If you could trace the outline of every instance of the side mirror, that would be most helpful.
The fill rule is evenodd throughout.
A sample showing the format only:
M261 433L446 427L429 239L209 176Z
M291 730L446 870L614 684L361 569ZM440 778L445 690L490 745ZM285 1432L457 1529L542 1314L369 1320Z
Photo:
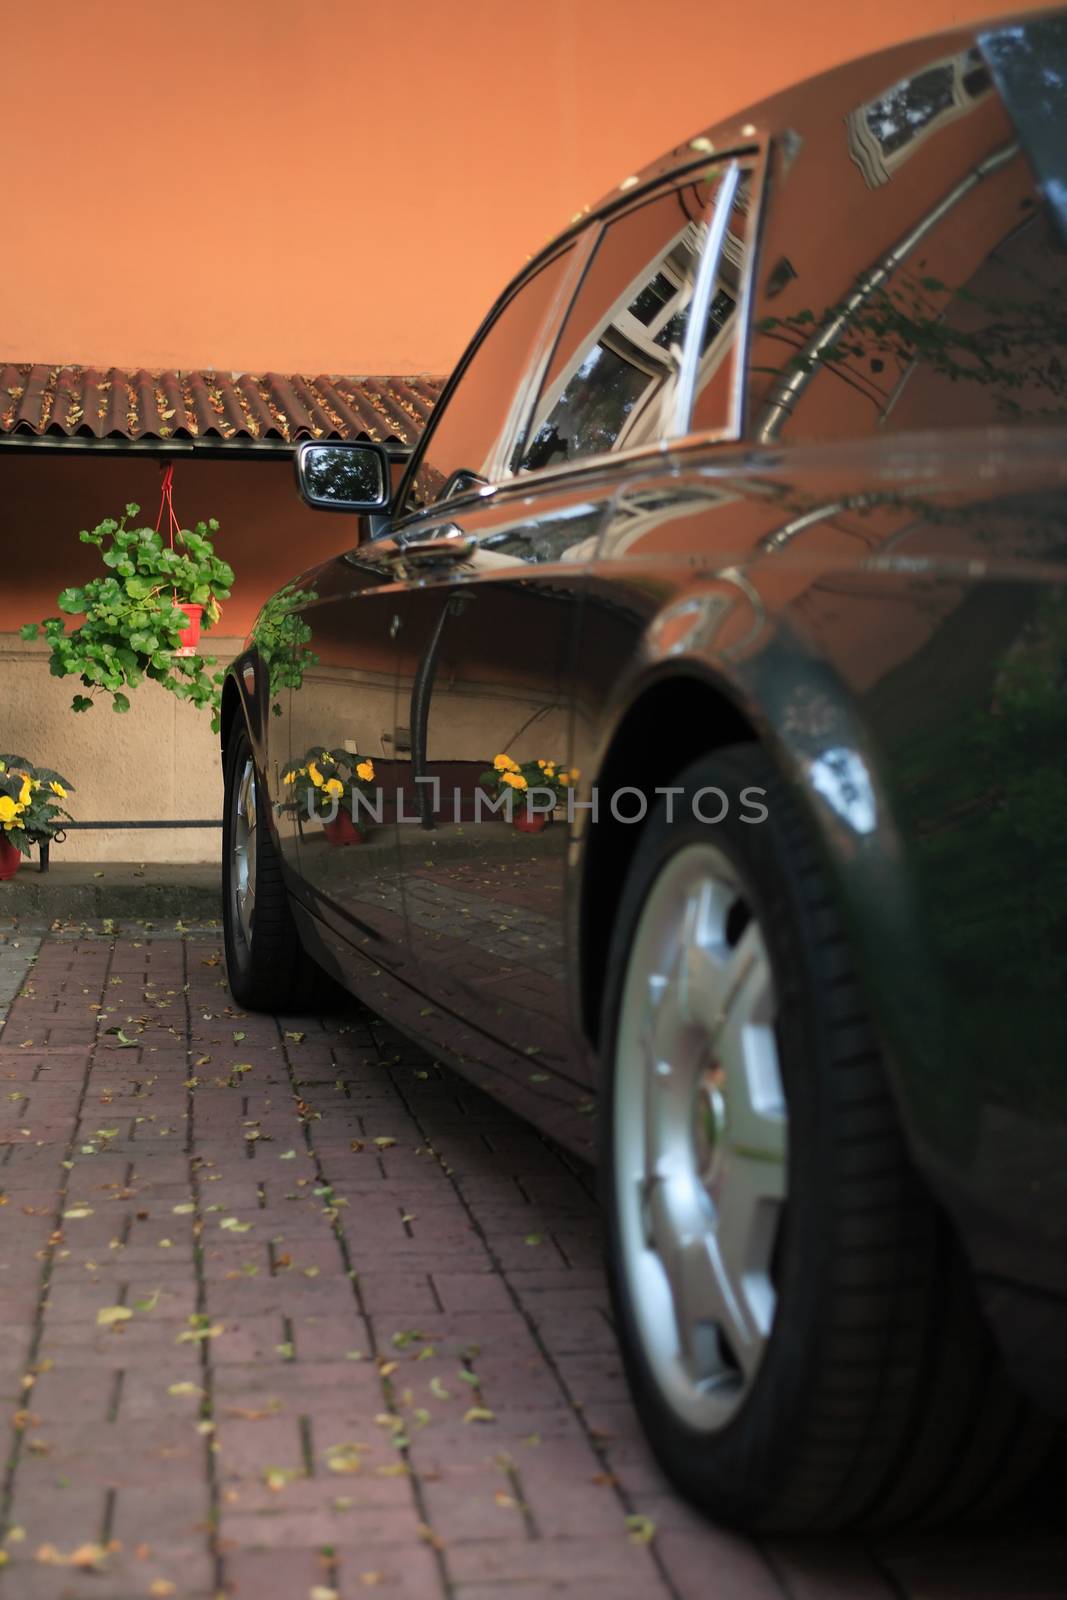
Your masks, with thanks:
M312 508L348 512L371 512L383 510L389 503L392 494L389 458L383 446L372 443L337 441L325 443L306 441L299 445L296 455L297 482L301 497Z

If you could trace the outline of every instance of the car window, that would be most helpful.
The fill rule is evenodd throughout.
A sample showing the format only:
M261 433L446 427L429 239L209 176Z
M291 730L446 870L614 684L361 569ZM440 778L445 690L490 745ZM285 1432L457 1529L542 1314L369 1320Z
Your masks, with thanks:
M836 114L806 130L798 156L772 201L764 235L750 365L749 414L757 438L794 440L1000 423L1021 417L1061 417L1067 405L1067 258L1051 215L989 72L974 49L919 62L905 79L881 86L863 105L828 108Z
M564 282L574 252L571 244L521 283L468 354L454 388L434 415L405 492L403 510L408 512L449 497L489 477L502 442L513 426L515 402L522 394L539 335Z
M633 447L669 432L697 266L707 233L707 220L719 182L718 172L671 188L607 223L564 326L544 379L527 440L515 465L525 471ZM725 284L708 320L704 352L730 318L733 305Z

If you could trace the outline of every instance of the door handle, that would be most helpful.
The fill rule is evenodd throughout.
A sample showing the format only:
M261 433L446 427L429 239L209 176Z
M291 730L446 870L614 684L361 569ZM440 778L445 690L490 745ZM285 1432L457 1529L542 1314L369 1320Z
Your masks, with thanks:
M388 555L389 562L445 562L460 561L470 556L477 546L477 539L454 524L447 524L428 535L411 537L400 541L396 550Z

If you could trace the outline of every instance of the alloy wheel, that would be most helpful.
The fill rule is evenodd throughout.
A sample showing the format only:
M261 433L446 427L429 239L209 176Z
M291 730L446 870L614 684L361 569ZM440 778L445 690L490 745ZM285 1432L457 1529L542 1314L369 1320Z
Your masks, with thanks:
M686 1426L711 1432L725 1425L743 1401L764 1353L776 1313L775 1247L787 1194L787 1115L775 1028L776 1004L768 950L737 871L722 851L703 843L686 846L670 857L649 891L635 930L624 984L615 1060L614 1183L625 1288L648 1366L666 1402Z
M255 912L256 884L256 850L257 806L255 771L251 756L247 754L233 792L233 807L231 837L231 895L232 927L246 949L250 949Z

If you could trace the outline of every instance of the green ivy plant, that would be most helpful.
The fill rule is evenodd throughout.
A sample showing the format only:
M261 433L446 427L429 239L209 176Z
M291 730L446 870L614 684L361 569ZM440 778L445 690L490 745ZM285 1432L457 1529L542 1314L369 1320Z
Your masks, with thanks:
M205 630L218 621L221 601L229 598L234 575L230 566L216 556L211 538L219 524L213 519L177 534L173 549L159 532L149 527L127 527L140 508L130 502L121 521L105 518L91 531L81 530L79 540L97 547L108 573L79 587L66 587L56 599L60 613L84 619L69 631L62 616L22 626L21 637L29 641L42 633L51 650L50 669L54 677L78 676L89 693L74 695L71 708L78 713L92 708L95 694L109 694L114 712L129 711L128 691L148 677L193 706L211 710L213 730L218 731L223 673L211 671L218 659L209 655L178 656L181 631L190 625L182 604L203 605Z
M283 713L278 697L283 689L300 689L306 670L319 664L319 657L311 648L312 630L305 618L304 609L320 597L315 589L302 590L289 583L265 602L252 627L251 638L268 670L271 711L277 717Z

